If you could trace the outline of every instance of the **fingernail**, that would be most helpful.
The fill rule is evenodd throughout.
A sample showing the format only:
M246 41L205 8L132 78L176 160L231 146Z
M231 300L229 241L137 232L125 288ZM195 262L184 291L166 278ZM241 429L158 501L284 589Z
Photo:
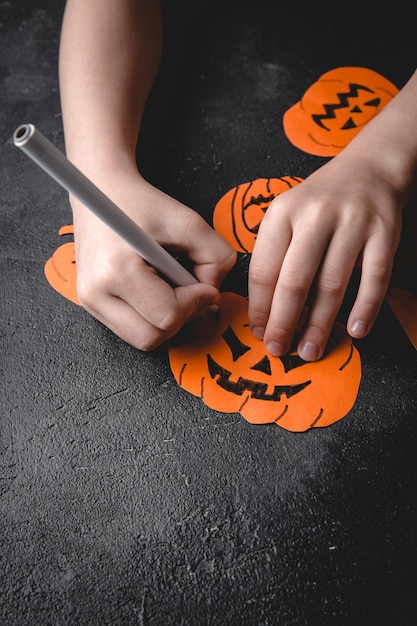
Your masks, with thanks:
M282 344L275 342L267 342L266 347L267 351L273 356L280 356L286 353L286 346Z
M304 360L309 361L313 361L318 359L320 351L318 346L314 343L310 341L306 341L301 347L298 352L299 356Z
M253 336L257 339L262 340L264 336L265 328L261 327L254 327L253 329L252 327L252 332Z
M365 335L367 331L367 326L365 322L360 320L356 320L351 326L351 330L352 334L358 337L361 337Z

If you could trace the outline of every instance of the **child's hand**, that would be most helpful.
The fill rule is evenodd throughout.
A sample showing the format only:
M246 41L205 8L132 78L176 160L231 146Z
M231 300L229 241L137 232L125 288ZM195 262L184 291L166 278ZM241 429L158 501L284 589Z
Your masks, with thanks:
M406 203L417 191L417 120L416 116L417 70L400 92L370 123L365 126L344 150L300 184L277 197L271 204L261 224L249 269L249 321L255 336L263 339L268 350L277 356L290 350L298 327L303 326L297 347L300 357L310 362L319 359L323 353L355 265L360 265L362 269L359 290L347 322L347 329L353 338L365 337L374 323L387 290L402 228L402 210Z
M339 310L355 265L360 264L362 268L360 287L347 323L347 330L353 337L360 338L369 332L378 314L388 286L394 257L400 236L404 199L389 181L381 175L380 159L374 162L363 153L352 150L341 154L315 172L300 184L276 198L271 204L262 222L250 264L249 279L249 319L254 335L263 340L271 354L281 355L289 351L303 316L307 315L298 343L298 353L304 360L314 361L322 356L334 322Z
M154 349L177 332L184 324L206 308L217 303L219 298L218 288L223 278L235 263L236 253L197 213L150 185L138 175L124 174L121 170L116 177L108 176L94 182L149 235L172 252L186 254L195 265L193 270L200 283L185 287L173 288L126 243L91 212L72 198L74 221L77 271L77 294L83 307L125 341L139 349L146 351Z

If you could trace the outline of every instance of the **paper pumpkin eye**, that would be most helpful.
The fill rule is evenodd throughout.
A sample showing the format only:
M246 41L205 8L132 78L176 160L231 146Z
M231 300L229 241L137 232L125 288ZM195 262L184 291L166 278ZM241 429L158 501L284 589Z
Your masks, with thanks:
M318 156L334 156L340 152L367 123L379 113L382 109L399 91L397 87L375 71L360 67L340 67L325 73L306 91L301 100L294 105L284 114L283 121L284 130L290 142L303 151Z
M213 216L213 227L237 252L252 253L259 227L267 209L274 198L302 181L300 177L285 176L280 178L260 178L253 181L241 184L233 188L220 198L214 209Z
M343 326L337 323L328 345L328 351L320 361L313 363L305 362L294 353L280 358L266 354L263 342L255 339L248 326L248 303L246 298L230 292L221 294L219 315L205 317L190 325L184 338L169 349L169 359L173 374L179 385L189 392L201 398L206 405L215 410L226 413L239 412L249 422L257 424L275 423L289 431L304 431L313 427L328 426L345 416L355 404L361 378L361 367L360 356Z
M49 283L56 291L69 300L80 306L76 290L76 275L75 252L74 242L72 241L61 245L57 249L44 265L44 273ZM59 235L74 234L74 229L73 225L63 226L59 231Z

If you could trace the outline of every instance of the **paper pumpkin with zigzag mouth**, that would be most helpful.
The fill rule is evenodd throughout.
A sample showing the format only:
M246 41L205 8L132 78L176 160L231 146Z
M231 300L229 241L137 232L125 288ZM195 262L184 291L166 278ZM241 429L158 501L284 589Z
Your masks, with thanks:
M378 73L370 69L359 67L340 67L323 74L304 94L300 101L284 113L283 126L288 139L298 148L308 153L319 156L334 156L340 152L372 118L374 118L399 91L395 85Z

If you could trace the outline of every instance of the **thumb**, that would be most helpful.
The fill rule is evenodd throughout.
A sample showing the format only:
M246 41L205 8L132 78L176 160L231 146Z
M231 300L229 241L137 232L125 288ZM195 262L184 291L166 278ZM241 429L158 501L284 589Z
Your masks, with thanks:
M220 293L216 287L210 284L204 283L196 283L191 285L178 287L174 289L175 296L183 317L187 321L193 319L198 315L208 310L216 311L220 300Z

